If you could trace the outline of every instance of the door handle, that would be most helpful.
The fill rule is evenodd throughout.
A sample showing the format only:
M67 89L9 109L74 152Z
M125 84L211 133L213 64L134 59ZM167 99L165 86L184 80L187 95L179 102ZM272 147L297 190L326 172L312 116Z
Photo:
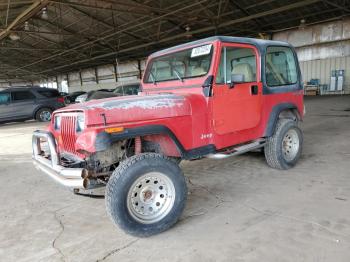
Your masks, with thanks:
M252 85L251 88L251 95L258 95L259 90L257 85Z

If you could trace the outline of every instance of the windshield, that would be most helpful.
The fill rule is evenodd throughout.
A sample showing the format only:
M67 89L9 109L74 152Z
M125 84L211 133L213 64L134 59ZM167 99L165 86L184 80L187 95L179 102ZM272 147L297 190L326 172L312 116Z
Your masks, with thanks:
M167 55L155 58L150 62L146 70L145 83L153 83L172 80L182 80L186 78L190 78L202 76L206 75L208 73L210 66L213 49L211 44L196 47L177 52Z

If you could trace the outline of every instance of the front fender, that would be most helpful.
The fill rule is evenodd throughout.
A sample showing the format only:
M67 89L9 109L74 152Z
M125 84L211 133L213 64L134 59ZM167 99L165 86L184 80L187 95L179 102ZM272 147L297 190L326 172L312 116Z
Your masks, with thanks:
M109 134L103 131L102 132L97 130L89 130L82 133L82 134L78 136L75 145L75 149L77 152L82 151L86 151L92 153L100 151L104 151L110 147L112 143Z
M165 126L161 125L147 125L149 126L144 126L125 129L123 132L113 133L108 133L104 131L99 130L90 130L85 132L78 136L75 146L76 151L83 150L92 153L106 150L115 142L127 139L138 137L143 137L149 135L158 135L162 134L167 135L171 138L181 153L186 151L183 146L170 129Z

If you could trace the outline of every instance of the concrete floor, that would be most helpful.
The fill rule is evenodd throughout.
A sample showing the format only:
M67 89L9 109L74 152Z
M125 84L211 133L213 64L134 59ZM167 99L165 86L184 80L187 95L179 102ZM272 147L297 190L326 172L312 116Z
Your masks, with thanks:
M187 206L180 222L169 231L147 239L138 239L125 234L113 225L105 214L104 198L93 198L74 195L52 181L33 167L30 157L31 131L44 125L33 122L0 126L0 261L184 261L349 261L350 256L350 97L326 97L306 99L307 114L303 127L305 138L303 157L294 169L286 171L273 170L266 165L263 156L257 152L222 160L202 160L181 163L189 182L189 197Z

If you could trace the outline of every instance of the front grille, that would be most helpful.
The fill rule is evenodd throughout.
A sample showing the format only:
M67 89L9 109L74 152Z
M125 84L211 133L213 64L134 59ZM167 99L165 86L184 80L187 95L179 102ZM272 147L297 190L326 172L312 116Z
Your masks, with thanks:
M76 115L72 115L66 116L62 115L61 122L61 134L63 146L63 151L72 153L76 154L75 148L76 134L76 129L77 117Z

